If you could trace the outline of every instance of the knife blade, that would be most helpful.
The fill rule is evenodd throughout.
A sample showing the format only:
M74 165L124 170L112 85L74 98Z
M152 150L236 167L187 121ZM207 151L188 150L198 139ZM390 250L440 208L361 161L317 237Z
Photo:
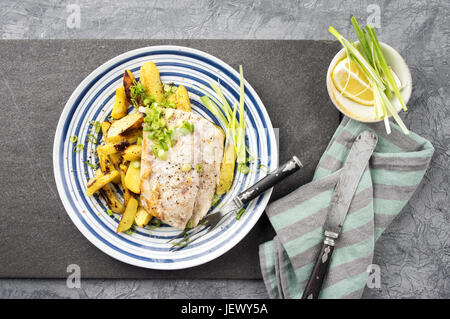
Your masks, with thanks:
M328 269L336 241L340 234L353 197L363 173L376 146L378 139L376 134L370 131L362 131L355 140L344 164L333 194L324 226L324 232L325 238L322 247L304 291L302 299L314 299L318 298L322 285Z

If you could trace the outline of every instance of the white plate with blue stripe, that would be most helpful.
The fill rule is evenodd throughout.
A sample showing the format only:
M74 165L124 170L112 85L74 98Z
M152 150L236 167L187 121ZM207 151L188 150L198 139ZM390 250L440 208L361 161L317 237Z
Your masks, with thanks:
M192 111L224 127L201 103L200 98L205 92L212 97L219 98L209 86L211 82L219 81L225 96L232 105L239 100L239 75L237 71L219 59L204 52L186 47L174 46L152 46L127 52L112 59L99 67L83 80L73 93L65 106L60 118L55 135L53 153L54 172L59 195L70 218L85 237L101 250L114 258L133 265L154 269L182 269L202 264L220 256L237 244L253 227L265 209L271 193L271 189L251 202L240 220L229 219L224 228L210 233L183 249L174 252L170 251L171 245L168 240L180 232L164 224L156 228L149 225L143 228L136 226L132 234L116 233L116 229L120 219L120 215L108 215L105 201L96 195L89 197L85 195L87 181L94 176L94 171L86 162L95 162L95 146L88 134L94 133L96 139L101 140L101 132L95 133L92 129L92 121L104 121L112 110L116 88L122 85L122 77L125 69L130 69L138 79L140 66L147 61L152 61L157 65L163 82L183 85L188 89ZM275 169L278 165L278 154L274 132L270 119L262 102L249 83L245 81L246 141L249 152L255 160L250 164L250 174L243 174L237 169L231 190L220 200L223 204L265 176L267 172ZM78 136L78 143L85 144L84 150L73 152L74 145L70 140L70 136Z

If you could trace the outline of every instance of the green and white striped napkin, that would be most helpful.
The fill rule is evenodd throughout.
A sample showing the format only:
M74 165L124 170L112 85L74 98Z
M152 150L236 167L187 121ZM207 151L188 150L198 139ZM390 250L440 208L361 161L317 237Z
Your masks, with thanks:
M266 211L277 235L272 241L260 245L259 253L262 273L270 298L301 298L303 290L309 277L323 241L323 227L332 195L344 162L357 135L367 129L375 131L378 136L378 144L362 177L351 203L340 237L337 242L327 276L323 284L320 298L360 298L368 276L367 268L372 262L375 242L409 200L423 177L435 149L429 141L413 133L405 136L397 125L391 123L392 134L386 135L383 123L364 124L345 117L333 136L316 169L313 181L303 186L268 206Z

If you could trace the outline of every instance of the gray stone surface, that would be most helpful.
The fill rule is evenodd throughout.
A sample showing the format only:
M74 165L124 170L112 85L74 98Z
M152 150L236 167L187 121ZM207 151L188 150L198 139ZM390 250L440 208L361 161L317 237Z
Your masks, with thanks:
M12 192L0 211L0 232L4 238L15 238L0 247L0 278L66 278L66 266L72 263L80 265L84 278L107 278L236 279L262 279L259 268L258 245L272 239L275 234L267 218L263 215L251 232L233 249L215 260L200 266L182 271L160 271L134 267L111 258L88 243L74 226L56 194L52 166L52 150L55 127L65 104L76 87L90 72L109 59L129 50L153 45L174 44L199 49L218 57L236 69L241 63L245 68L245 75L264 102L273 126L280 129L279 156L281 164L296 154L304 161L304 168L275 187L271 200L277 199L311 180L316 166L327 144L339 123L339 114L330 101L323 83L328 63L338 49L337 43L329 41L243 40L189 40L4 40L0 42L0 72L4 75L0 85L0 95L5 96L0 107L0 114L9 114L10 120L0 127L0 136L20 135L20 143L10 138L0 145L0 153L4 154L4 165L0 167L0 177L9 182L0 184L0 193ZM11 171L25 172L29 174L11 174ZM309 112L313 104L316 112ZM28 161L16 161L26 157ZM318 89L310 90L311 84ZM273 59L275 55L283 58ZM296 127L303 120L303 125Z
M349 19L352 14L362 21L369 20L380 23L377 31L381 39L398 49L411 68L414 88L408 111L403 117L410 129L431 140L437 149L430 168L412 200L377 243L374 262L381 267L381 288L365 290L364 298L450 298L450 251L449 178L450 111L448 86L449 78L448 56L450 28L450 5L448 1L406 1L280 1L187 1L182 3L132 0L119 4L112 1L0 1L0 37L4 39L69 38L189 38L256 39L331 39L326 30L330 24L347 36L352 34ZM200 297L266 297L262 281L213 281L160 280L138 281L120 280L82 281L82 289L68 290L63 281L21 280L0 280L0 297L161 297L187 296ZM78 2L81 14L80 28L69 29L67 5ZM379 22L371 18L378 10L380 14ZM2 237L2 241L14 239Z

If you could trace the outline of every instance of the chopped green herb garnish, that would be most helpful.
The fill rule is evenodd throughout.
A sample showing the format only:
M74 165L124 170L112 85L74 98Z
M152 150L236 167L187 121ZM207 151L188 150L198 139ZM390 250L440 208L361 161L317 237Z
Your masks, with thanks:
M113 216L113 211L111 209L107 209L107 213L109 216Z
M70 142L72 143L76 143L78 141L78 137L74 135L70 137Z
M145 86L142 83L134 81L134 85L130 86L130 89L131 101L134 107L138 109L140 102L144 102L146 99L150 99L151 101L151 97L147 97L146 94L146 90Z
M241 208L237 213L236 220L240 220L240 219L245 211L245 208Z
M91 134L89 134L88 137L89 142L94 143L92 144L97 144L98 142L97 138L93 135Z
M85 161L86 164L92 168L95 169L97 168L97 166L93 164L88 161Z
M190 171L192 167L191 164L187 163L184 163L181 168L182 171L185 172L186 172Z
M84 145L83 144L79 144L77 145L73 148L73 152L77 153L83 150L84 149Z
M190 122L184 121L181 128L184 128L188 130L190 134L191 133L194 131L194 125L189 123Z
M221 199L221 196L217 195L219 194L214 194L211 204L213 206L217 204Z
M161 221L160 219L156 218L153 219L157 222L154 224L152 224L148 227L151 229L155 229L160 227L162 222Z
M165 150L163 149L159 149L157 153L157 155L160 159L165 160L167 159L167 154Z
M92 121L89 123L93 126L93 130L95 133L99 133L101 129L101 122L97 121Z
M154 101L154 99L149 97L146 97L143 101L144 106L148 106L152 104Z
M194 220L192 219L190 219L186 225L186 229L190 229L194 227Z
M184 136L188 135L189 133L190 135L190 132L187 128L183 127L182 127L178 129L178 132Z
M148 136L153 142L151 146L154 155L164 160L166 159L166 153L171 146L172 148L176 139L176 134L174 134L174 130L168 127L166 119L165 110L157 106L153 105L152 107L145 109L146 116L144 119L144 124L143 131L148 132Z
M250 170L249 166L248 166L244 164L240 164L238 165L238 169L241 173L246 174L247 174L251 171Z
M163 83L163 87L166 95L168 97L173 93L176 91L177 87L178 86L176 86L172 83L173 84L169 84L165 83L164 85Z

